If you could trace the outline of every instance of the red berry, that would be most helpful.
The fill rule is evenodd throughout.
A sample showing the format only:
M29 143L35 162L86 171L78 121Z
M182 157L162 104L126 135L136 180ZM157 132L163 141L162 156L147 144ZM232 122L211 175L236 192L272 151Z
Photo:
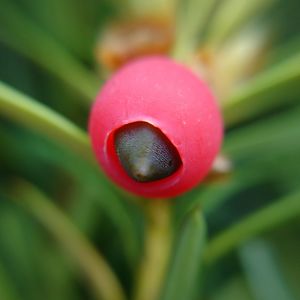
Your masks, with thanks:
M206 84L185 67L163 57L148 57L129 63L114 75L104 86L98 95L91 111L89 129L93 147L100 165L110 178L118 184L133 193L147 197L161 198L176 196L190 189L200 182L209 171L221 145L223 133L223 125L221 116L214 98Z

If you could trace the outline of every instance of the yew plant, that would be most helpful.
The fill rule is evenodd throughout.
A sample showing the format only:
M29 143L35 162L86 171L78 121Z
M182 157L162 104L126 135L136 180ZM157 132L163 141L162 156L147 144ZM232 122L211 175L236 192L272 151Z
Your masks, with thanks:
M300 298L300 218L300 88L299 2L295 0L181 0L124 1L34 0L0 0L0 290L0 300L75 300L86 299L119 300L192 300L196 299L225 300L291 300Z

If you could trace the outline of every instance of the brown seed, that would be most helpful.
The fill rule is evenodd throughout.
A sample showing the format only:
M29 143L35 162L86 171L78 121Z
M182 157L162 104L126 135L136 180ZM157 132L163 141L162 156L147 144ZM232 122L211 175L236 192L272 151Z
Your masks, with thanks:
M121 164L129 176L135 180L141 182L150 182L168 177L179 169L182 163L178 151L168 139L160 130L145 122L135 122L122 127L115 134L115 148Z

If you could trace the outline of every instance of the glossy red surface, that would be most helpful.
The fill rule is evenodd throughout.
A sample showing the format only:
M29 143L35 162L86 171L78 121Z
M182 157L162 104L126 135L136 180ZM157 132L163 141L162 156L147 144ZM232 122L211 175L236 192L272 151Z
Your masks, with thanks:
M192 188L200 182L209 171L221 145L223 134L223 122L215 100L207 85L189 70L185 67L165 57L148 57L130 63L118 71L103 87L99 93L93 106L90 117L89 130L93 147L100 166L114 182L131 192L145 197L158 198L166 198L176 196ZM160 129L169 139L177 149L182 161L182 166L175 174L163 179L146 183L137 182L129 177L123 169L115 152L113 140L115 130L126 124L140 121L147 122Z

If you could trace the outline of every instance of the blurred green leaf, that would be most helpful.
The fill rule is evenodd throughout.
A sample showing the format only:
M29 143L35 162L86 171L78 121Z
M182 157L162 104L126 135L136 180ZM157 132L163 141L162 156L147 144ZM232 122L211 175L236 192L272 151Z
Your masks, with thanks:
M236 128L228 133L224 142L223 151L233 163L233 172L226 179L210 184L203 183L187 200L186 195L176 201L176 210L179 217L184 215L187 211L200 204L207 215L214 211L226 201L230 199L240 191L246 188L254 187L257 185L271 180L276 181L276 186L281 187L285 191L291 191L297 187L300 170L298 166L300 162L300 156L296 154L300 151L300 108L296 107L289 110L250 124L244 127ZM278 161L284 161L284 163L278 163Z
M199 38L199 35L203 33L204 27L215 5L216 1L214 0L207 1L203 0L190 0L179 2L177 9L177 13L176 36L175 45L173 48L173 56L177 59L184 61L188 58L195 52Z
M205 261L210 264L216 261L221 257L226 254L244 241L274 228L293 219L300 215L300 192L297 192L290 195L288 195L268 206L256 212L234 225L230 228L221 233L210 241L205 251Z
M264 112L274 109L279 106L295 100L299 94L299 90L298 88L300 80L300 53L296 53L295 55L287 58L283 61L271 67L267 70L258 75L251 80L247 82L240 88L226 101L224 101L223 113L227 126L231 126L237 123L259 115Z
M114 274L102 256L76 228L60 210L38 190L27 183L19 181L12 192L13 198L26 207L31 214L48 229L57 240L58 242L79 266L87 278L91 287L92 291L97 299L105 299L109 300L114 299L126 299L123 290Z
M144 1L142 2L138 0L126 0L124 4L122 3L126 7L126 11L124 11L124 13L131 14L138 17L153 16L161 14L164 17L168 17L170 16L168 15L173 12L174 5L175 5L177 1L175 0L160 0ZM119 1L117 0L113 0L117 2ZM172 13L171 15L173 18Z
M2 158L14 169L16 174L20 174L31 177L40 177L38 183L49 188L49 169L46 174L40 166L43 165L47 167L51 166L56 169L61 178L70 175L71 182L67 186L64 182L62 196L60 191L58 201L66 203L73 220L85 233L90 233L95 230L94 225L97 224L103 213L108 216L114 227L117 231L117 235L120 239L127 259L131 267L135 264L138 258L140 250L140 242L138 237L140 224L136 222L140 212L138 208L131 203L126 195L122 195L100 171L97 166L87 164L85 159L69 151L59 144L55 145L40 137L29 132L26 135L23 131L18 135L14 135L9 131L0 130L0 138L6 146L1 148L4 152L0 157L0 163ZM54 193L57 194L57 190L61 184L57 181L51 181L55 189ZM32 171L36 167L36 172ZM44 178L44 182L40 181ZM24 146L19 147L20 144Z
M247 285L247 284L242 276L237 276L226 280L225 278L225 282L221 287L215 288L214 289L214 293L210 299L215 300L258 300L253 298L251 294Z
M94 34L97 28L93 29L86 15L86 11L89 7L91 1L88 0L83 3L77 0L45 0L41 1L37 0L26 0L20 2L24 5L19 9L26 10L26 14L33 19L36 20L36 26L43 27L47 33L51 34L58 42L78 56L84 59L90 60L92 54L90 50L92 48L94 40ZM89 18L94 19L94 14L89 13ZM94 11L97 11L97 7L93 7Z
M256 152L260 152L264 151L270 155L277 151L283 151L288 152L292 151L292 147L300 144L298 137L300 137L300 105L286 111L278 113L270 117L265 117L265 118L243 127L238 128L228 133L225 140L224 147L224 152L236 161L246 158L250 156L254 156Z
M286 283L284 276L279 268L278 263L270 246L267 242L261 239L257 239L248 242L239 249L239 254L246 278L248 279L248 283L250 287L255 299L260 300L291 300L295 298L290 294L290 290Z
M282 62L280 61L284 61L287 57L295 56L295 55L300 52L300 37L298 35L290 40L289 40L281 45L279 45L270 49L270 53L268 54L267 61L267 67Z
M40 284L36 285L39 280L37 274L37 270L34 259L34 256L38 254L38 249L32 247L36 240L37 234L33 227L29 226L27 220L20 215L16 209L8 209L2 205L1 213L0 234L1 239L0 242L1 248L0 252L3 260L6 264L5 266L8 272L9 270L11 276L16 283L15 288L20 294L25 294L24 299L28 299L36 300L41 297Z
M32 129L39 131L55 140L68 146L72 149L79 152L82 155L91 161L91 154L89 142L87 135L83 131L66 119L50 109L27 96L17 91L5 84L0 82L0 114L4 115Z
M221 1L208 26L208 32L206 38L206 44L213 47L219 46L232 32L241 28L241 24L249 21L249 19L262 11L275 0L254 0L250 1L244 0L224 0L226 1Z
M169 269L161 299L164 300L173 300L192 299L194 294L202 260L206 238L206 225L201 210L197 209L191 212L187 215L182 227L177 236L177 241L174 246L174 254L171 259Z
M293 295L295 299L300 299L300 288L299 284L300 272L300 264L297 262L300 262L300 247L299 232L300 226L299 219L297 219L287 226L285 226L274 232L270 235L268 235L268 241L272 246L274 255L276 258L278 266L282 272L285 280L286 285L288 285L290 291Z
M90 71L85 68L83 64L73 56L50 36L49 36L24 15L17 5L11 1L1 0L0 21L1 27L0 32L0 40L9 46L13 48L58 77L65 82L84 97L83 99L89 104L96 94L100 84L100 80Z
M2 299L5 300L18 300L20 299L15 292L14 289L13 285L11 281L8 277L4 269L1 265L1 261L0 263L0 294Z
M282 190L282 192L288 192L298 187L298 181L297 179L300 175L300 169L297 167L300 162L300 156L296 154L300 152L300 112L299 107L295 107L287 111L274 115L239 129L234 130L227 135L224 150L227 155L232 158L236 169L233 180L244 182L249 186L254 183L257 184L266 180L274 182L277 188Z
M38 225L20 210L12 202L1 197L0 206L1 204L0 221L0 258L3 262L3 266L7 270L7 274L11 279L14 285L13 291L18 295L18 298L26 300L36 300L40 299L55 300L77 299L74 288L74 283L71 270L66 267L66 261L55 251L52 243Z

